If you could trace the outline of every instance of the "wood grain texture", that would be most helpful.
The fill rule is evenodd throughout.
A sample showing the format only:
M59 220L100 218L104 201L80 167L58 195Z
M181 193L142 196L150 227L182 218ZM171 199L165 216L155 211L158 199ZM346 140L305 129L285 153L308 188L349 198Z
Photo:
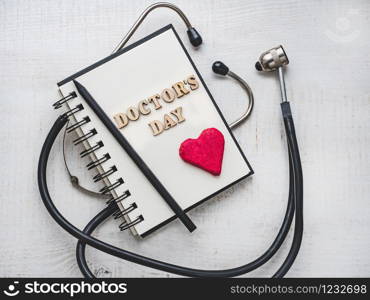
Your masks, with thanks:
M288 172L285 140L279 108L279 92L276 77L258 74L253 68L256 58L264 51L281 43L285 46L291 62L286 75L288 97L292 101L303 164L305 184L305 232L301 251L288 276L369 276L370 266L370 184L370 114L369 55L370 3L366 1L282 1L266 0L200 1L172 1L182 7L203 37L204 45L196 51L190 51L212 93L229 121L237 117L246 100L242 90L231 80L219 78L211 73L212 61L222 60L249 82L254 92L256 101L255 109L247 124L234 131L255 171L256 175L189 213L198 228L193 234L188 234L178 220L141 242L126 232L118 232L116 221L111 220L97 230L96 235L103 240L132 251L181 265L211 269L234 267L253 260L269 246L281 224L287 201ZM80 276L75 259L75 239L66 234L50 217L41 203L37 187L36 168L41 145L57 114L50 106L58 97L56 82L103 57L110 54L141 11L152 1L95 0L91 1L0 1L0 86L1 138L0 157L2 169L0 212L0 276ZM70 186L63 165L60 139L52 151L48 176L51 193L60 209L68 219L81 228L106 204L101 200L85 196ZM126 277L173 276L168 274L122 261L89 248L87 258L96 275L105 277L122 276ZM191 49L180 21L172 12L162 9L153 13L133 39L138 39L170 22L174 24L187 47ZM290 244L289 239L271 262L247 276L265 276L273 274L285 258ZM81 177L84 185L97 189L84 169L86 162L79 160L76 149L69 143L69 158L73 164L73 172Z

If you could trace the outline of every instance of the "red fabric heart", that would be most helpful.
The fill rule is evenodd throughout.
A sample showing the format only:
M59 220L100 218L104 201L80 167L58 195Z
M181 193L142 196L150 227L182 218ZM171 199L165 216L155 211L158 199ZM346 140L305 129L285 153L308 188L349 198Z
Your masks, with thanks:
M222 163L224 151L224 145L225 143L223 134L215 128L210 128L203 130L198 139L187 139L181 143L179 150L179 154L182 159L187 162L204 170L209 172L214 175L220 175L222 167Z

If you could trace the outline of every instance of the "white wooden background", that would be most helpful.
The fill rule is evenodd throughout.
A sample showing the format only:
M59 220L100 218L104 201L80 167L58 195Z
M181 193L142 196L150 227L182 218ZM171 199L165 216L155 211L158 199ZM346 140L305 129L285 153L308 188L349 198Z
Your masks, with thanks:
M288 183L286 146L280 113L278 84L275 76L265 76L254 71L254 64L260 53L281 43L285 46L291 62L286 75L288 96L291 100L301 152L305 180L304 201L305 228L302 249L288 276L370 276L370 121L370 86L369 82L370 52L370 1L286 1L266 0L202 1L173 1L184 10L205 39L200 50L190 52L227 119L232 121L242 110L247 98L235 82L212 75L210 67L213 61L222 60L250 83L255 95L256 105L251 119L235 132L255 171L253 177L190 213L198 229L191 236L177 221L142 241L136 239L127 232L122 233L117 230L118 222L111 220L97 230L96 235L103 240L132 251L181 265L211 269L235 267L253 260L269 246L278 231L286 208ZM140 13L151 1L98 0L94 1L12 1L0 0L0 83L1 138L0 157L2 167L0 189L0 276L80 276L75 259L75 239L67 234L50 218L39 197L36 175L37 162L42 143L48 131L58 114L50 105L58 98L55 82L109 54ZM68 219L81 228L106 204L101 200L85 196L70 186L63 166L60 139L52 152L48 176L51 193L60 209ZM152 277L172 275L122 261L88 248L88 260L96 276ZM152 14L134 38L140 38L172 21L189 49L183 25L173 12L163 9ZM290 239L269 263L247 276L268 276L274 273L285 258L290 244ZM70 158L74 172L81 177L84 185L95 188L76 152L71 145Z

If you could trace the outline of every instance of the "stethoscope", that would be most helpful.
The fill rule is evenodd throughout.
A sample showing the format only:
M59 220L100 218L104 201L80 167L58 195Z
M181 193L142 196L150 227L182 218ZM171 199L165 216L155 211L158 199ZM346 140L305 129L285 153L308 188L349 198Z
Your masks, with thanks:
M85 254L86 244L114 256L148 267L180 275L194 277L230 277L239 276L252 271L266 263L280 248L288 233L294 217L295 221L293 241L289 252L285 260L273 277L283 277L291 267L299 251L303 233L303 180L301 163L292 115L289 102L287 101L283 67L290 62L282 46L278 46L263 53L256 64L256 70L271 72L277 70L280 84L281 96L281 108L288 145L289 165L289 191L288 204L283 222L275 239L270 246L260 257L249 263L235 268L224 270L200 270L179 266L150 258L124 250L104 242L91 236L96 228L119 210L116 202L111 203L94 217L82 231L67 221L55 206L50 196L47 184L46 172L50 151L58 135L66 126L70 115L63 114L57 118L48 135L41 150L38 167L38 182L41 198L49 213L62 228L78 239L76 254L78 264L83 276L90 278L95 277L87 265ZM191 24L185 14L176 6L170 3L161 2L148 6L113 52L116 52L123 48L150 12L159 7L166 7L172 9L181 17L188 29L187 34L192 45L198 47L202 42L201 36ZM212 68L215 73L235 79L245 90L249 99L246 111L236 120L228 126L233 129L238 126L248 118L252 111L254 104L253 94L249 86L244 80L234 73L222 62L218 61L213 64ZM93 195L98 194L79 185L78 178L70 173L65 157L65 134L64 132L63 145L63 152L65 163L73 185L83 191Z

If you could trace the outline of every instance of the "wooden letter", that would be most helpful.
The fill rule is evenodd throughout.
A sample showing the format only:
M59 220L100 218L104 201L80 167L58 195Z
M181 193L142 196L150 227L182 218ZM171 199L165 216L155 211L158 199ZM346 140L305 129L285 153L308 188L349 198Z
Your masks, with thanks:
M165 123L164 129L166 130L173 127L177 125L177 123L167 114L165 114L164 117L164 125Z
M120 129L124 127L128 124L128 119L126 115L122 113L119 113L113 116L113 117L116 123L118 128Z
M167 88L163 90L161 94L161 98L166 102L169 103L173 102L176 97L176 96L172 89Z
M191 90L194 90L198 88L199 86L199 84L195 76L193 75L192 75L188 77L186 81L190 86Z
M155 120L153 121L148 124L151 128L154 136L155 136L163 132L164 128L163 124L159 121L157 120Z
M175 90L178 98L180 98L185 95L189 93L190 91L185 87L184 82L181 81L176 83L172 86Z
M182 114L182 107L179 107L175 109L176 110L171 111L171 115L172 114L177 118L177 122L180 123L184 121L185 121L185 119Z
M151 103L155 104L154 105L155 110L157 110L161 108L162 107L158 100L160 99L160 95L159 94L155 94L157 95L154 95L148 98L148 102Z
M129 107L127 110L127 116L130 120L134 121L138 119L139 117L139 113L137 109L138 108L133 107Z
M148 102L145 100L143 100L139 102L139 110L141 114L146 115L150 113L152 111L149 109L145 107L148 105Z

